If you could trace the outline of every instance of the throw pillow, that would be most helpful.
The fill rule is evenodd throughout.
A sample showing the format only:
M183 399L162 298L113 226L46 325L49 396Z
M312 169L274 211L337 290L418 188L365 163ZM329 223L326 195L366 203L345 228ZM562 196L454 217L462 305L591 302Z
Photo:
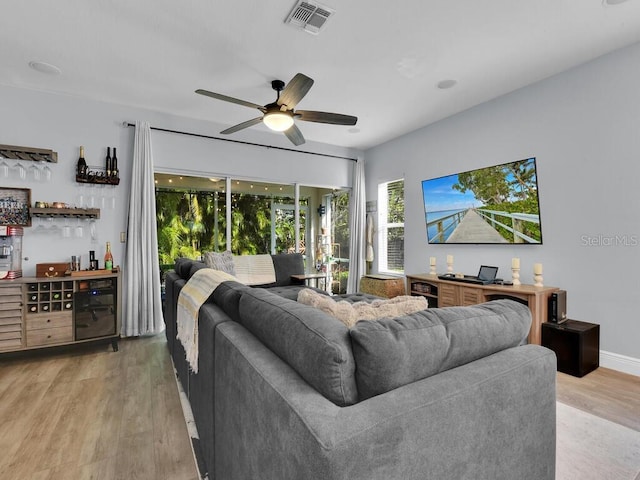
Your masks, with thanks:
M232 253L230 251L226 251L221 253L215 252L206 252L204 255L204 262L207 267L227 273L233 276L236 276L234 262Z
M320 294L310 289L302 289L298 295L298 302L315 307L343 322L349 328L353 328L360 320L373 320L381 318L393 318L406 315L427 309L428 305L426 298L419 296L399 296L389 299L377 299L370 302L360 302L350 303L344 300L336 301L329 296Z

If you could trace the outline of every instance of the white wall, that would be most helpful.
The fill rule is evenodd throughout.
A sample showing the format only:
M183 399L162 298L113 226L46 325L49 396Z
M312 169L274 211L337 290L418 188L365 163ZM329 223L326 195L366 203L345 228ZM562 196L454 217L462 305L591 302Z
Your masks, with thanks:
M368 200L375 199L378 182L405 177L405 269L407 273L427 272L429 256L436 256L442 271L446 254L454 254L456 271L475 273L481 263L499 265L501 277L510 278L511 257L521 257L521 281L532 284L532 264L543 262L545 284L567 289L569 318L601 324L601 349L623 362L630 361L640 371L640 344L640 322L638 318L638 300L640 293L640 191L640 87L640 44L599 58L595 61L464 112L365 152ZM543 241L540 246L466 245L427 245L420 180L491 165L532 157L537 158ZM601 245L617 236L626 238L632 245ZM586 238L600 245L585 246Z
M150 126L214 136L225 126L134 108L64 96L0 86L0 144L47 148L58 152L58 164L50 164L54 179L48 183L0 179L1 186L31 188L32 201L60 201L75 205L82 187L74 180L79 145L85 145L88 166L103 166L107 146L117 147L121 180L120 186L112 187L116 197L115 208L101 208L101 218L96 222L98 241L92 244L86 227L83 238L34 233L35 228L26 228L23 243L23 256L29 259L23 262L23 275L34 276L36 264L46 262L68 262L72 255L83 254L83 263L87 266L88 250L95 250L99 259L103 258L106 240L112 242L115 264L123 265L125 245L120 242L120 232L126 232L134 128L123 126L123 122L150 121ZM152 144L157 170L225 175L246 179L270 180L316 186L346 187L351 185L352 161L161 132L152 131ZM284 135L261 132L258 128L232 138L288 148L292 146ZM355 158L362 152L307 141L299 150ZM87 192L102 196L103 190L93 188ZM57 220L61 227L65 220Z

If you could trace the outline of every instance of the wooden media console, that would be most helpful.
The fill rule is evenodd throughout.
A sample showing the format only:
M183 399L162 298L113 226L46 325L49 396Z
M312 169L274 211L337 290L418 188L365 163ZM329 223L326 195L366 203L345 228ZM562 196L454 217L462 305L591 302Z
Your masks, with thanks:
M507 298L515 300L527 305L531 311L532 317L532 323L528 338L529 343L536 344L541 344L541 324L547 321L548 313L548 300L551 294L559 289L554 287L526 285L512 286L495 284L483 285L467 283L451 280L443 280L432 274L415 274L406 276L407 292L411 295L419 295L427 298L429 307L467 306L474 305L492 300Z

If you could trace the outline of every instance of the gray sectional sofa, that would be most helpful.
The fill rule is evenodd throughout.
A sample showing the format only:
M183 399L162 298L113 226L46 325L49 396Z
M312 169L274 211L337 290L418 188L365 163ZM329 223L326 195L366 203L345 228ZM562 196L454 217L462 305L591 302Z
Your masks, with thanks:
M553 479L555 475L555 354L537 345L524 345L531 319L527 307L507 299L476 306L425 310L399 318L360 322L352 329L319 310L294 301L303 285L286 284L284 276L278 277L282 284L253 288L231 281L220 284L199 311L199 345L198 374L190 373L180 341L175 339L176 305L179 293L189 277L205 265L181 259L166 277L166 313L168 344L180 379L189 397L210 478L220 480L275 479L279 480L462 479ZM371 300L370 296L347 296L346 301Z

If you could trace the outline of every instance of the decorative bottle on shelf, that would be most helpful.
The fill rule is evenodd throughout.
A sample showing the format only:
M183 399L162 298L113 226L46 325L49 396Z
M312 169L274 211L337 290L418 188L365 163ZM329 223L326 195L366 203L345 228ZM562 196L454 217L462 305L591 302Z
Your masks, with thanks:
M113 266L113 255L112 257L110 242L106 242L106 252L104 258L105 265L105 269L108 271L112 270Z
M112 158L110 154L110 147L107 147L106 166L106 177L108 178L111 176L112 172Z
M80 151L79 158L77 162L77 172L76 172L78 176L82 177L86 176L87 170L87 165L86 161L84 157L84 146L80 146Z
M117 162L116 147L114 147L113 150L112 165L111 172L111 176L114 178L118 178L119 173L118 168Z

